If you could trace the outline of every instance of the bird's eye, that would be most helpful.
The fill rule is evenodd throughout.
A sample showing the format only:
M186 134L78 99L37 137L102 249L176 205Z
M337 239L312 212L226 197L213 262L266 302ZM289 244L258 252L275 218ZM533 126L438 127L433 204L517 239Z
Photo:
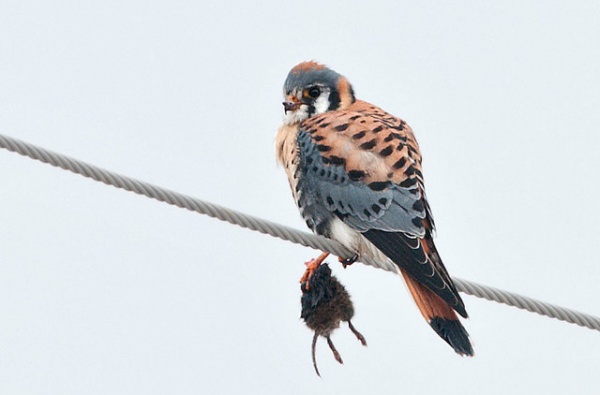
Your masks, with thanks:
M319 96L321 92L320 88L315 86L316 87L312 87L305 91L305 95L309 97L314 99L318 97L320 97Z

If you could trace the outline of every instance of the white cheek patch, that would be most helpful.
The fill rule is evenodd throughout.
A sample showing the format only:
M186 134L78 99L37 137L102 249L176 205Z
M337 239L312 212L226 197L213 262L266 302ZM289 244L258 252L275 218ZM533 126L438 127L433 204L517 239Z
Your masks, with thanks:
M329 97L330 91L326 90L321 93L321 94L317 99L314 104L315 110L315 114L321 114L327 112L330 106Z
M307 119L309 116L308 110L309 106L303 103L297 110L293 111L289 111L285 113L284 120L284 124L291 125L299 123ZM328 111L330 105L329 98L330 92L328 89L323 91L319 97L315 100L314 105L315 112L311 115L316 115L324 113Z

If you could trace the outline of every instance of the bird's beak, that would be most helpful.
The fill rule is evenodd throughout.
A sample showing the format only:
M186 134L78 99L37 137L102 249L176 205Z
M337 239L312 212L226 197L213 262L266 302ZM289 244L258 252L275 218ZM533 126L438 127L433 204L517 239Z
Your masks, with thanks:
M282 103L284 107L284 111L287 113L289 111L294 111L298 109L300 107L301 103L297 101L287 100Z

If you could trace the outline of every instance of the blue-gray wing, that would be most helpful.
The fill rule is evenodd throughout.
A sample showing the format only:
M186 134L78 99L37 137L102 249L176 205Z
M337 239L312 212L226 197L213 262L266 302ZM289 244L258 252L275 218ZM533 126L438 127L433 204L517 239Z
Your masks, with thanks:
M336 164L321 153L319 146L312 138L310 133L300 129L298 136L299 161L298 170L298 204L307 223L316 233L324 234L327 223L334 217L340 218L348 225L361 233L373 229L391 232L402 232L415 237L422 237L426 234L422 221L427 214L417 182L405 187L395 184L390 180L372 185L365 183L363 175L347 171L343 164Z
M466 316L464 305L438 254L432 239L434 223L424 190L420 153L412 132L404 122L374 107L369 107L362 111L339 111L312 117L302 123L297 135L298 163L296 178L296 194L301 213L309 226L314 232L329 237L330 224L337 218L362 235L401 269L435 293L462 315Z

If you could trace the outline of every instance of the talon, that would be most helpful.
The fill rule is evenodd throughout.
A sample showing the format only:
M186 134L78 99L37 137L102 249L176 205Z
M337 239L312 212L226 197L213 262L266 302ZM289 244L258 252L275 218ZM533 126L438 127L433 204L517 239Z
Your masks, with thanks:
M342 264L344 269L348 266L352 265L352 264L358 260L359 256L360 255L356 254L350 258L343 258L339 257L338 259L341 264Z
M307 267L303 275L300 280L300 284L305 284L306 289L309 290L309 281L315 271L330 254L327 252L323 252L320 256L305 263Z

